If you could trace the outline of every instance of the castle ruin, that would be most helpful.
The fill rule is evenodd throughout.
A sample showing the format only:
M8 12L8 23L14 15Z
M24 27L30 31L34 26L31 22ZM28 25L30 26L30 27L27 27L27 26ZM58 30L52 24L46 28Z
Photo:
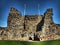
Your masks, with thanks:
M39 41L52 40L60 39L60 25L59 24L55 24L53 21L53 17L52 19L53 13L53 9L51 8L47 9L44 14L45 15L28 15L22 16L21 12L20 12L16 9L13 7L10 9L10 12L8 16L8 21L7 22L8 26L6 28L0 27L0 40L16 40L29 41L29 40L36 41L34 40Z

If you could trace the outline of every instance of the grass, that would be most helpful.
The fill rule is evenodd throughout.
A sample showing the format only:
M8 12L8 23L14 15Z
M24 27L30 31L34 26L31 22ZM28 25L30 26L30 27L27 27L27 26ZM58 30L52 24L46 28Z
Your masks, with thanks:
M17 40L19 41L11 40L0 40L0 45L60 45L60 40L55 40L47 41L43 41L33 42L21 41Z

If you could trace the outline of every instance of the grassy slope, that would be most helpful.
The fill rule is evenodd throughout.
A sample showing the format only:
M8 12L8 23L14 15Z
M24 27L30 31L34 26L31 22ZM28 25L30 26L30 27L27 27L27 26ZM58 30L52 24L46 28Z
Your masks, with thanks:
M0 45L60 45L60 40L46 41L41 42L37 41L39 42L31 42L21 41L17 41L5 40L3 41L2 39L0 42Z

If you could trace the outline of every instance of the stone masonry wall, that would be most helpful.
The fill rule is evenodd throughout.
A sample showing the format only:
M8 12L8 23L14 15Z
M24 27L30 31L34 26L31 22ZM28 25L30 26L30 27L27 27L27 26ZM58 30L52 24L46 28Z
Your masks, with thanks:
M10 9L10 12L8 16L8 22L7 20L8 26L5 28L0 27L0 40L21 40L25 41L34 40L41 40L39 41L51 40L60 39L60 24L55 24L53 21L53 17L52 19L53 13L53 12L52 8L47 9L45 13L44 12L44 16L42 15L28 15L22 16L21 12L20 12L16 9L13 7Z

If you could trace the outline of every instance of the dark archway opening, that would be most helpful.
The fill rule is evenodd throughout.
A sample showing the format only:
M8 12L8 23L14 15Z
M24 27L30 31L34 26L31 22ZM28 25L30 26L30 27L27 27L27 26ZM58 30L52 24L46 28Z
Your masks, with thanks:
M29 36L29 40L32 40L31 36L30 38Z
M34 41L40 41L40 40L37 35L34 35Z

